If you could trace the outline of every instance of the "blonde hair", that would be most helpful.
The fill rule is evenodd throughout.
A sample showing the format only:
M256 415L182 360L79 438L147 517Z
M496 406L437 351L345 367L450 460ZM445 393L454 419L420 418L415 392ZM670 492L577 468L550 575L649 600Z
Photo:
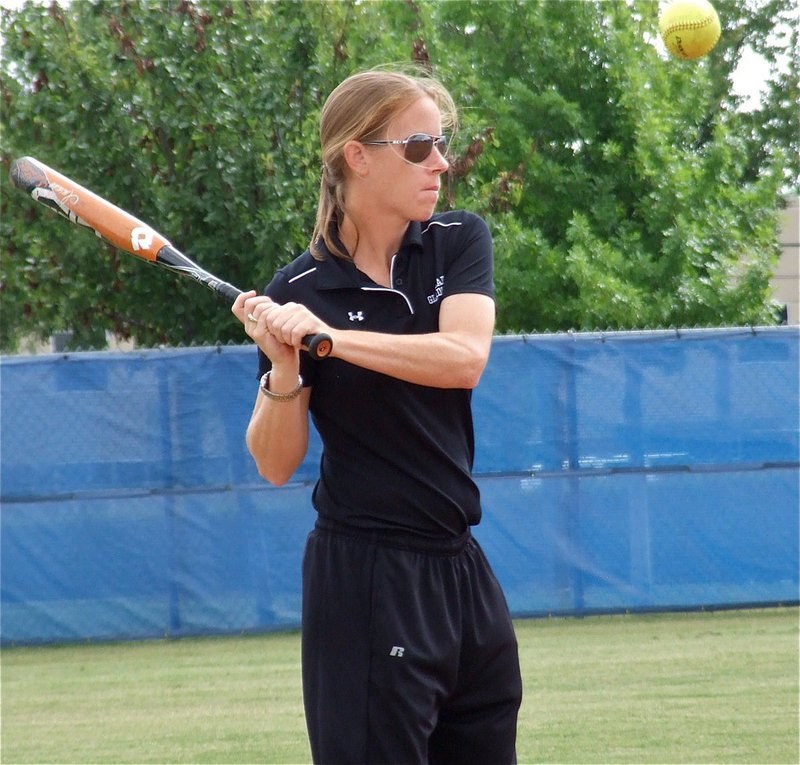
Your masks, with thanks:
M457 111L451 95L441 83L420 71L410 74L397 70L373 69L350 76L333 90L323 106L320 121L320 137L323 167L316 221L310 244L311 254L320 261L324 256L320 243L321 238L330 252L339 257L350 258L333 236L333 224L341 224L346 210L345 166L344 147L350 140L379 140L392 118L424 96L430 97L441 111L443 129L454 131L457 126Z

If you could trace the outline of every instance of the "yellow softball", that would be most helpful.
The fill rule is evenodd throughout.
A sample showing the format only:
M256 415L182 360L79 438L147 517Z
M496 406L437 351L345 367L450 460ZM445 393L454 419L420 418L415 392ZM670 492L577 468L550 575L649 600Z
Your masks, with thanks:
M659 18L659 30L667 48L672 55L682 59L695 59L704 56L714 48L720 38L721 30L719 18L715 9L708 0L675 0L664 8Z

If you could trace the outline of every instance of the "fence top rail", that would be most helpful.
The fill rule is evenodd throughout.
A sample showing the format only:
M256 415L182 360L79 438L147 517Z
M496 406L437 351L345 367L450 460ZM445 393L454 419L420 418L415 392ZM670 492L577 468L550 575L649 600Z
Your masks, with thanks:
M535 342L550 341L563 342L567 340L603 342L610 340L677 340L704 339L716 337L735 337L773 335L796 335L800 340L800 325L780 325L776 326L714 327L625 330L564 331L548 333L524 333L494 336L494 342L511 342L521 340L525 342Z
M796 335L800 341L800 325L780 325L776 326L714 327L624 330L567 331L495 335L492 342L499 343L520 342L524 343L543 342L585 341L598 342L631 340L636 341L659 340L685 340L727 336L736 337L763 335ZM0 366L24 363L52 363L54 359L69 361L89 361L97 359L124 359L158 357L165 358L196 353L240 353L255 349L251 343L235 344L231 343L201 346L163 346L152 348L142 348L124 351L114 350L72 351L56 353L32 354L0 354Z

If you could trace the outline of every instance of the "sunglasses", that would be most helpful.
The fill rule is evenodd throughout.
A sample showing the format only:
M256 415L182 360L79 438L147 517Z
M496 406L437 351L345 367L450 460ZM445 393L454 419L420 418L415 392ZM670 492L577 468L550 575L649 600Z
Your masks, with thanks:
M362 141L364 145L382 146L393 145L400 145L404 147L402 158L413 164L420 164L429 157L435 147L442 156L446 153L448 146L448 139L446 135L434 136L423 133L416 133L403 140L390 140Z

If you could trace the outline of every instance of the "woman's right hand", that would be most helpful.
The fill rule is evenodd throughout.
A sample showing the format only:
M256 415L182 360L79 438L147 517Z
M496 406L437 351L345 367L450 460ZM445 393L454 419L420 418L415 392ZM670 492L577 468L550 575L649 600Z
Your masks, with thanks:
M271 361L273 366L288 362L293 362L299 366L298 349L284 342L270 331L267 317L271 309L279 306L268 297L259 294L254 291L248 291L238 296L231 309L233 313L242 324L247 335L252 339Z
M243 324L247 333L275 365L294 359L298 364L297 353L304 345L304 338L310 335L326 334L332 337L333 330L302 304L291 302L280 304L276 303L266 296L251 291L238 296L231 310Z

